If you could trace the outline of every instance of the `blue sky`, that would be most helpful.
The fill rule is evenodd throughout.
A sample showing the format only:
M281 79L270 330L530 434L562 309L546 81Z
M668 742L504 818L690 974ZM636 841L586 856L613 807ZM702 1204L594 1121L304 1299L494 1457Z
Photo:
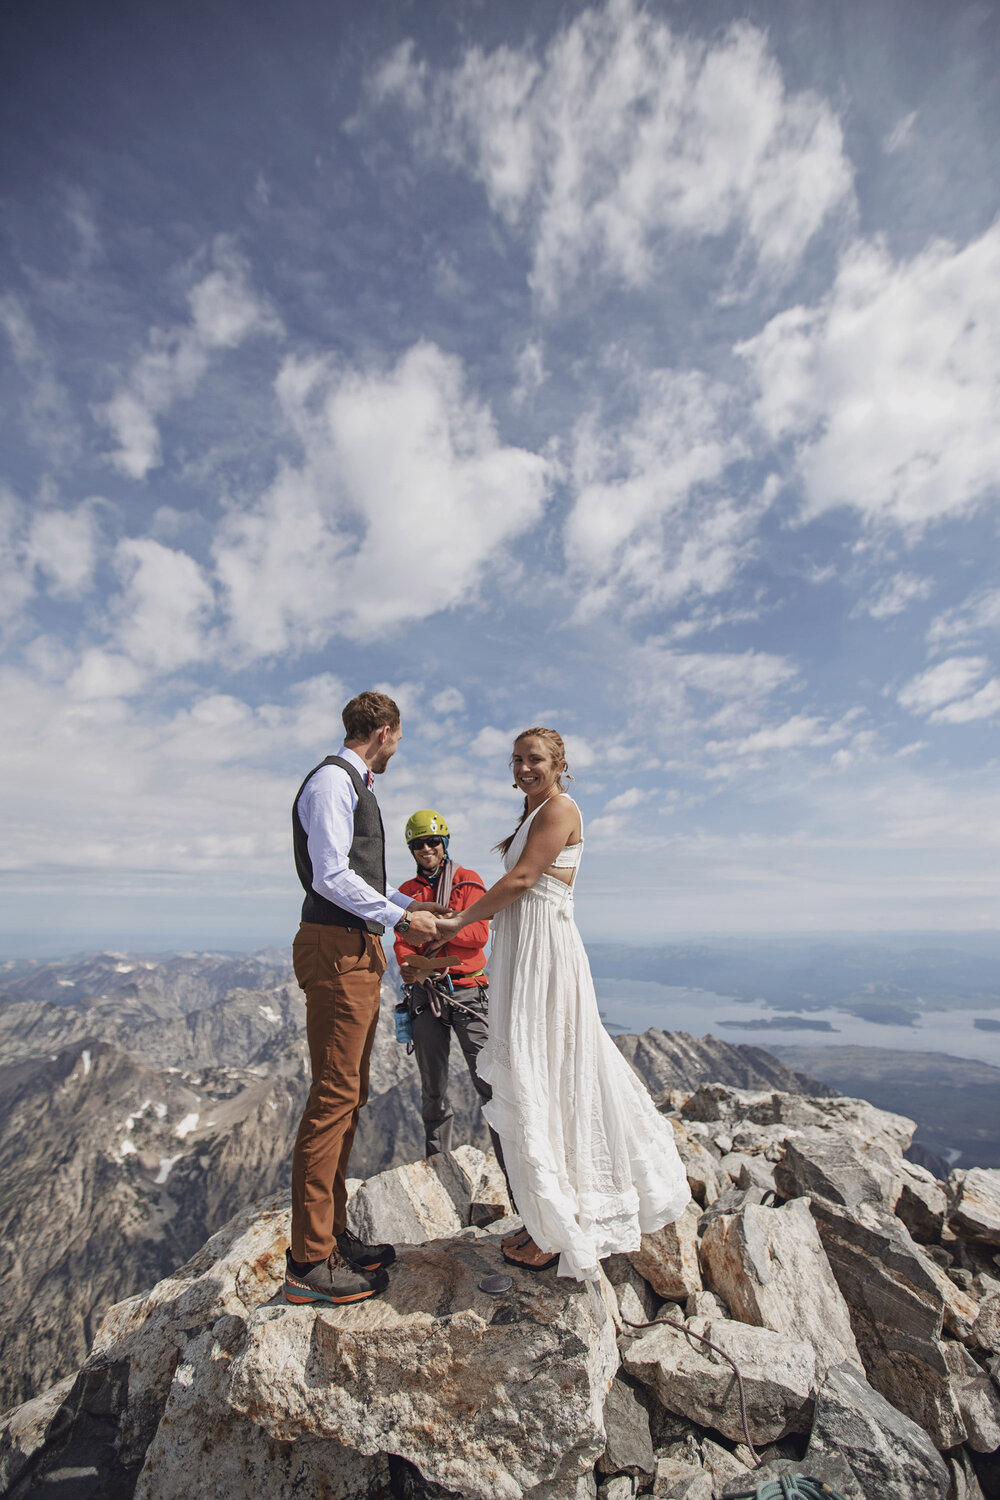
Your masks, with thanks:
M565 733L589 840L578 905L585 934L1000 928L998 864L1000 264L996 7L959 3L541 4L61 3L6 5L0 194L0 607L4 912L0 945L10 951L107 941L234 946L283 938L297 917L287 809L300 777L337 743L341 702L365 685L388 688L404 708L404 743L381 786L394 877L409 873L401 824L417 805L445 811L460 859L495 873L491 849L518 811L505 766L513 731L540 721Z

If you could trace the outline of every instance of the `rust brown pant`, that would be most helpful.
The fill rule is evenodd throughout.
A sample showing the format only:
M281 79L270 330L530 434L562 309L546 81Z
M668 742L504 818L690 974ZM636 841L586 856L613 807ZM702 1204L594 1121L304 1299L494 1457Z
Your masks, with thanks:
M370 1056L379 1014L380 982L386 966L380 938L362 931L315 923L302 923L293 944L293 964L298 985L305 992L312 1086L300 1124L293 1155L291 1254L298 1261L324 1260L333 1249L334 1237L346 1227L346 1171L360 1112L368 1097Z

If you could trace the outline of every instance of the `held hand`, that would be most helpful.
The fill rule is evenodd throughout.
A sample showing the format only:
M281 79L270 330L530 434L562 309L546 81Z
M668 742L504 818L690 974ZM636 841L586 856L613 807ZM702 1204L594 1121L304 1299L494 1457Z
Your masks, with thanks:
M417 979L417 972L410 963L405 963L400 966L400 974L402 979L405 984L412 984Z
M428 951L432 953L437 951L445 944L453 939L461 929L460 919L456 914L449 917L438 917L437 922L437 942Z
M434 941L438 936L439 923L441 919L425 908L418 907L417 903L413 903L408 909L411 919L409 928L406 934L407 941L414 945L421 945L425 943Z
M414 913L420 910L428 911L435 915L444 915L448 913L449 909L439 903L433 902L427 902L413 901L408 908L409 911Z

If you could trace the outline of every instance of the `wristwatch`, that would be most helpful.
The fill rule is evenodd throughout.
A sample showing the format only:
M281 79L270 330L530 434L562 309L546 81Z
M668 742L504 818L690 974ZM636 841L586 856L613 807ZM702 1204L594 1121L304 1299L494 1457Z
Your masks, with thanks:
M399 921L395 925L393 930L399 935L405 935L408 931L412 922L412 918L407 910Z

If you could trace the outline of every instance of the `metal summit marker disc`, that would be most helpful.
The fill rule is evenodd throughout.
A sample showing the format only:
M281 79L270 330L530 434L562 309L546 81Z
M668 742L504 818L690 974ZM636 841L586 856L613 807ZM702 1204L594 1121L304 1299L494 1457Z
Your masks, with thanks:
M480 1290L489 1295L499 1295L511 1289L513 1282L512 1277L506 1274L494 1274L483 1277L478 1284Z

